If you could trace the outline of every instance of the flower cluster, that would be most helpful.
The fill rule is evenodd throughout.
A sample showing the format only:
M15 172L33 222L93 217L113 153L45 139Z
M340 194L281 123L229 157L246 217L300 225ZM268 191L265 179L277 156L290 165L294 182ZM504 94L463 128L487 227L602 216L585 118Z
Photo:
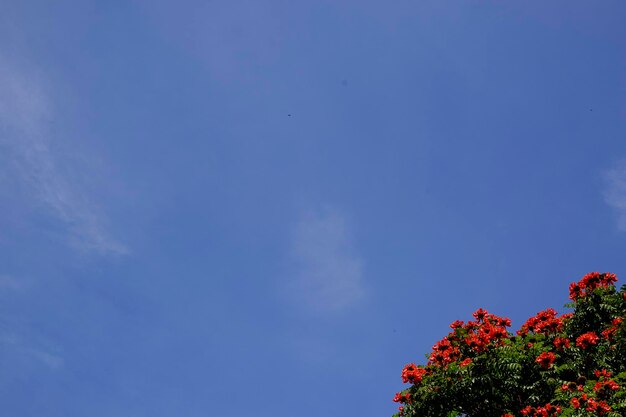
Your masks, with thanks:
M428 365L438 367L445 367L451 363L458 361L461 366L468 366L471 362L471 356L486 351L489 347L500 346L503 340L509 337L506 327L511 325L510 319L494 315L481 308L472 313L476 320L465 322L457 320L449 325L454 330L433 346L429 359Z
M535 407L527 406L520 411L521 416L544 417L550 417L557 416L562 410L560 406L554 406L547 402L544 406Z
M553 308L549 308L540 312L535 316L528 319L517 332L518 335L525 335L531 332L538 334L553 334L562 330L563 326L563 318L557 317L557 313Z
M617 332L619 327L623 321L622 317L617 317L612 321L610 326L601 333L604 339L612 340Z
M457 360L460 356L460 350L458 346L452 344L452 343L448 338L444 338L436 343L433 347L432 352L429 358L429 364L434 364L440 366L445 366Z
M432 346L425 365L408 364L402 369L401 379L412 386L396 394L393 400L401 404L398 415L405 417L417 417L429 415L461 415L469 417L497 416L506 417L607 416L626 416L626 333L626 285L619 291L615 290L616 275L611 273L592 272L570 286L570 293L572 312L560 315L552 308L545 309L527 320L514 335L508 331L511 321L480 308L473 313L473 320L465 322L458 320L450 324L451 332Z
M403 403L410 403L411 401L411 395L408 393L404 393L398 392L400 393L396 393L395 397L393 399L394 402Z
M594 371L594 376L599 379L594 383L594 380L587 381L587 387L583 385L572 382L568 384L564 384L561 388L562 391L571 393L570 403L573 408L596 412L597 414L601 415L611 410L610 406L604 399L608 399L617 391L622 387L614 380L611 378L613 374L605 369ZM591 391L588 387L592 387Z
M415 363L410 363L403 368L401 376L404 383L409 383L417 384L421 382L423 377L428 372L422 367L418 367Z
M394 395L393 402L404 404L411 404L412 402L411 394L407 392L398 392L395 396ZM404 415L404 406L402 405L397 408L399 409L398 410L400 415Z
M568 338L560 337L555 337L553 343L556 349L561 352L566 348L570 348L570 341Z
M582 349L586 349L593 345L596 345L599 339L595 332L591 331L581 335L576 339L576 346L581 348Z
M595 376L600 379L596 383L593 388L594 392L601 396L608 393L612 391L616 391L620 389L620 385L616 383L612 378L611 380L612 374L605 369L600 370L595 370Z
M611 411L611 407L604 401L600 400L600 401L588 396L588 395L584 393L579 397L575 397L571 399L571 404L573 408L577 409L581 408L590 412L595 412L599 415L602 415L610 411Z
M556 358L555 354L551 352L542 352L535 360L541 367L545 369L549 369L553 364L555 362Z
M591 272L587 274L577 283L571 283L569 288L570 292L570 299L575 301L581 297L585 296L592 292L597 288L613 286L617 279L616 275L612 273Z

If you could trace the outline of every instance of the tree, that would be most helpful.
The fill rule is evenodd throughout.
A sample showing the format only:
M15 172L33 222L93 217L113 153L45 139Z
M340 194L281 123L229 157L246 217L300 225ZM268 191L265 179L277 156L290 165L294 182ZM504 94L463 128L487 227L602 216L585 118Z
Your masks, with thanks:
M394 401L400 403L399 412L393 416L414 417L553 417L576 417L591 416L626 417L626 284L617 292L615 274L594 272L586 275L579 282L570 284L570 303L565 305L573 311L559 316L554 309L549 308L528 319L515 334L508 331L512 321L480 309L473 313L474 320L466 322L456 321L451 324L452 331L434 345L425 365L407 364L401 374L403 382L411 385L395 395Z

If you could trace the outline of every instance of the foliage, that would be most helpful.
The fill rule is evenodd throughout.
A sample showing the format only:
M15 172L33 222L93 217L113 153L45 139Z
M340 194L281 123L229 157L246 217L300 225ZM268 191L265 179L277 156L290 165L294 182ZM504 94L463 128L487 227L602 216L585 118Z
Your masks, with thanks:
M516 417L520 416L541 417L626 416L626 284L618 292L615 287L616 275L609 273L594 272L584 276L579 282L570 284L570 303L566 305L573 312L559 316L555 310L547 309L528 319L514 335L506 329L512 325L508 318L499 317L481 309L473 313L474 320L466 322L456 321L450 325L452 331L433 346L426 365L407 364L401 374L403 382L412 384L408 388L396 394L394 401L401 404L395 417Z

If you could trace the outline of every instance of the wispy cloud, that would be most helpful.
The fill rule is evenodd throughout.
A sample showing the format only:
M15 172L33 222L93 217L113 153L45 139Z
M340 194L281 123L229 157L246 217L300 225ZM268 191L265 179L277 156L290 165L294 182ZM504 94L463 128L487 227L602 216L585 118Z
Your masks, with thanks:
M606 172L605 173L606 187L604 195L607 204L614 209L618 217L617 227L621 231L626 231L626 160L623 160L612 169Z
M32 358L41 363L51 370L56 370L62 368L64 364L64 358L54 352L48 347L47 349L42 346L35 347L36 343L32 341L28 342L17 336L16 334L4 332L0 334L0 347L2 347L6 355L12 357L13 360L17 361L20 357L28 360ZM27 369L22 370L25 372L30 371Z
M95 204L87 198L78 185L65 175L59 169L65 162L52 151L48 126L55 113L54 106L44 90L45 83L31 72L13 67L0 57L0 146L9 152L15 179L27 184L35 197L48 211L65 225L69 241L80 249L105 253L123 254L128 250L109 235L103 226L103 218Z
M296 270L290 290L295 300L318 312L334 312L342 310L354 304L363 298L365 294L363 282L363 261L356 253L348 225L343 215L336 209L327 207L322 210L305 213L295 227L293 243L293 255L296 266Z
M64 360L61 356L42 350L35 349L31 348L25 348L25 352L31 355L44 364L49 368L53 370L60 369L64 364Z

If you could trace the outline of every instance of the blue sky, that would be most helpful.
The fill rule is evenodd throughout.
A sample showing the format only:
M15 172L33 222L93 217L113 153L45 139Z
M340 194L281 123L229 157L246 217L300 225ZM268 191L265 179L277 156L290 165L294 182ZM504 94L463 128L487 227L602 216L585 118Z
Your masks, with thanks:
M218 1L4 1L0 7L0 397L4 415L25 417L384 416L394 413L393 394L401 388L400 371L405 362L419 361L454 319L467 319L478 306L513 319L514 326L543 307L561 307L567 300L567 285L593 269L626 276L626 6L623 1L329 1L240 0Z

